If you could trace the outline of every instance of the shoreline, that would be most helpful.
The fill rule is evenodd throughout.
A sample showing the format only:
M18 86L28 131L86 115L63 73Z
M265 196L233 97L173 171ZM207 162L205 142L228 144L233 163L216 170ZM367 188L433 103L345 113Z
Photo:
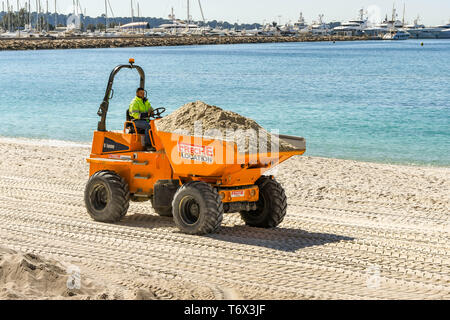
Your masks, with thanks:
M62 140L42 138L16 137L12 137L0 136L0 144L9 144L29 146L59 147L78 148L91 148L91 142L82 141ZM450 170L450 165L447 166L443 165L423 164L407 163L399 163L376 161L363 160L359 159L329 157L310 155L306 153L300 157L302 158L306 158L329 161L331 160L353 162L370 165L383 165L410 168L437 169Z
M54 38L0 38L0 51L14 51L37 50L62 49L81 49L104 48L119 48L142 47L165 46L204 45L243 44L262 43L279 43L302 42L350 41L357 41L382 40L379 38L375 38L364 36L299 36L293 37L271 36L242 36L234 37L224 36L220 37L210 36L186 36L184 37L122 37L100 38L64 38L60 39Z

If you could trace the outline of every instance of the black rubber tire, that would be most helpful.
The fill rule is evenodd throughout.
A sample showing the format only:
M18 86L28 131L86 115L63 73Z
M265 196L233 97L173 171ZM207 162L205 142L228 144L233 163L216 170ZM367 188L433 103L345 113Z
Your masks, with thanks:
M153 198L152 196L150 199L152 206L154 210L159 216L166 217L173 217L172 211L172 207L166 208L160 208L162 207L155 208Z
M86 207L89 214L95 221L111 223L120 221L126 214L128 210L130 201L130 195L128 185L124 179L114 172L110 171L100 171L91 176L86 186L84 198Z
M222 223L224 210L221 199L217 191L210 185L204 182L195 181L184 184L176 193L172 202L174 222L181 231L188 234L199 235L203 235L213 233L217 231ZM196 206L196 211L197 217L193 216L187 208L188 207Z
M282 222L287 212L287 199L283 187L275 180L266 176L262 176L257 180L256 184L259 188L259 200L257 203L257 210L249 211L240 211L241 217L245 223L249 226L261 228L275 228Z

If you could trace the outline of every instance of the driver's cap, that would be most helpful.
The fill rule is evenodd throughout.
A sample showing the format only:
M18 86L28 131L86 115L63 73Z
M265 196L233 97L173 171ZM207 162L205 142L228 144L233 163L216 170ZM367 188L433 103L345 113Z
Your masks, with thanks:
M135 63L135 59L134 58L130 58L129 61L130 64L134 64Z

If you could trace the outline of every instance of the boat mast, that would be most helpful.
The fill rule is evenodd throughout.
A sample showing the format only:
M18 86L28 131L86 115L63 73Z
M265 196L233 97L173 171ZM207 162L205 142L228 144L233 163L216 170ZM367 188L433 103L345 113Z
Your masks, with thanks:
M39 22L40 30L42 33L43 26L44 28L43 24L43 20L42 22L43 17L41 16L43 16L43 12L42 7L41 0L39 0L39 17L40 21Z
M57 26L57 0L55 0L55 30Z
M84 20L86 16L86 15L87 14L83 13L83 9L79 0L78 1L79 10L80 18L79 16L80 20L80 29L82 32L84 28L85 30L84 23L85 21ZM83 29L82 27L83 25Z
M203 21L204 24L206 24L206 23L203 10L201 4L200 0L198 0L198 2L200 9Z
M49 9L48 0L46 0L46 30L48 33L49 29L49 24L48 17Z
M404 3L403 15L402 22L402 27L404 27L405 21L405 17L406 3Z
M395 26L396 16L397 16L395 6L393 5L392 20L393 26Z
M189 28L190 20L190 0L187 0L187 28Z
M108 5L109 9L109 11L111 14L112 18L114 21L115 23L115 16L109 0L107 0Z
M108 26L108 13L107 0L105 0L105 31L107 30Z
M133 0L131 0L131 20L132 24L134 21L134 17L133 4Z
M7 0L7 8L8 24L8 31L12 31L9 29L11 29L10 22L11 24L10 9L9 4L9 0Z
M20 7L19 0L17 0L17 11L18 17L19 19ZM19 38L20 36L20 21L18 18L17 24L17 28L19 32Z
M8 18L8 32L9 30L9 0L6 0L6 9L7 15L6 15ZM6 29L6 26L5 27Z
M38 8L38 0L36 0L36 32L38 32L38 26L39 28L38 23L39 19Z

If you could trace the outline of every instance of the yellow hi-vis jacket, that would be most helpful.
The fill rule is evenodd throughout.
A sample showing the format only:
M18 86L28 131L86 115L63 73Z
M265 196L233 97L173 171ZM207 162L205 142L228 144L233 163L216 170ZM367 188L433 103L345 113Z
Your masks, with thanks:
M148 115L149 111L153 111L153 109L149 101L145 99L145 102L140 98L136 96L131 102L129 108L129 113L131 117L137 120L142 119L148 118Z

